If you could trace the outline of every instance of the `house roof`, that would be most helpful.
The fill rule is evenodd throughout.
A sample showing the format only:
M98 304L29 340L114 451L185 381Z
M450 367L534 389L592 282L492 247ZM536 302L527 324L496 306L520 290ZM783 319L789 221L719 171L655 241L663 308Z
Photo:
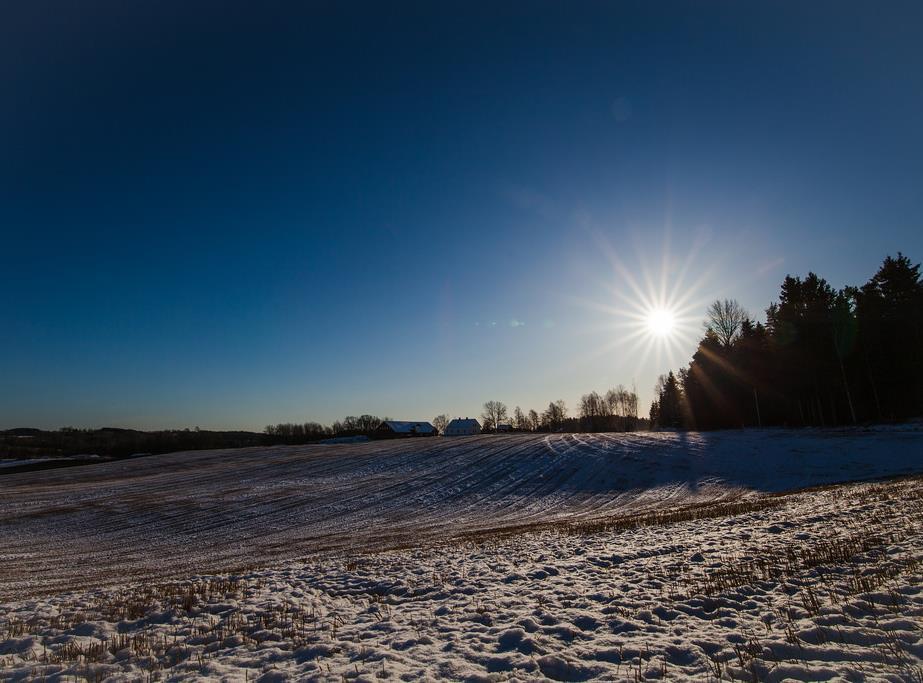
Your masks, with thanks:
M401 421L385 421L381 424L388 426L393 432L398 433L427 432L435 431L435 429L429 422Z
M452 427L457 428L473 427L479 429L481 426L476 419L465 419L457 418L450 421L445 429Z

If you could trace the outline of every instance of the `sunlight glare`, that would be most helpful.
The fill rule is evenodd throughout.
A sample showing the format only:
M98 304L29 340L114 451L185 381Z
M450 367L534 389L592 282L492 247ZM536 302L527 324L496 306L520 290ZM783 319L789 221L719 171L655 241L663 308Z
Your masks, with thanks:
M656 309L649 313L647 319L647 324L650 332L658 337L666 337L673 331L675 324L675 317L672 312L664 309Z

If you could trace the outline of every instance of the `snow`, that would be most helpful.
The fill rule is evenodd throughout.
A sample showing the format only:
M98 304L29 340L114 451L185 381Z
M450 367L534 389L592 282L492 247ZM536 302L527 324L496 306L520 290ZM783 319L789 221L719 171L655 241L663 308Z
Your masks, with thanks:
M159 579L234 570L329 551L388 549L494 529L520 529L562 520L576 521L734 498L813 485L920 471L923 461L923 430L834 431L749 431L706 433L577 434L477 436L464 439L389 440L336 446L311 445L175 453L66 469L0 476L0 519L4 519L2 557L8 558L0 575L0 601L7 596L110 585L127 577Z
M434 679L481 680L689 678L919 680L923 667L923 480L917 476L832 486L833 482L923 473L923 431L910 429L727 432L710 434L526 435L374 442L331 449L317 446L175 454L59 471L8 475L0 479L0 567L0 680L61 675L111 679L314 680Z
M361 443L369 441L369 436L357 435L355 436L333 437L321 440L319 443L327 445L345 444L352 443Z

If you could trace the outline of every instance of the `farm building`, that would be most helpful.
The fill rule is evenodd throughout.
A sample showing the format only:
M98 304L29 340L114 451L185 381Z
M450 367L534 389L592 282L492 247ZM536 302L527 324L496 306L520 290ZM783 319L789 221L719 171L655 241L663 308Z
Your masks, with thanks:
M473 435L481 433L481 426L477 420L466 418L465 419L457 418L449 422L444 431L444 436L458 436Z
M390 438L428 436L435 436L437 433L435 428L428 422L402 421L394 421L390 420L382 422L376 431L377 437Z

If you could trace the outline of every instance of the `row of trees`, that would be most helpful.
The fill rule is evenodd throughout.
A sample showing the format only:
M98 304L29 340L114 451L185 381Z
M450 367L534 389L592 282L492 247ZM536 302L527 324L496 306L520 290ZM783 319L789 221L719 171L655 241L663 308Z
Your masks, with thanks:
M316 422L294 423L281 423L273 425L267 425L264 429L264 433L271 436L276 440L291 443L303 443L331 437L358 436L373 434L383 421L391 419L387 417L382 418L372 415L365 414L358 416L348 416L335 422L330 426L323 425Z
M328 437L333 435L332 428L315 422L306 422L304 423L281 423L274 425L267 425L264 429L264 433L283 441L294 443L315 440Z
M579 403L577 417L568 417L567 405L561 399L551 402L541 414L532 408L526 413L517 405L510 417L507 405L500 401L491 400L484 404L481 418L484 431L497 431L498 425L507 424L515 431L629 431L639 428L640 422L638 416L638 398L635 389L629 390L620 385L602 394L594 391L582 396Z
M708 309L705 333L688 367L661 377L649 415L652 422L665 427L716 428L767 425L807 425L822 426L902 419L923 414L923 287L919 266L900 253L895 257L888 256L873 277L865 285L836 290L814 272L804 278L787 276L782 284L778 301L767 307L765 324L755 321L733 300L716 302Z
M554 431L560 428L566 420L567 410L565 402L561 399L549 403L548 407L540 414L532 408L525 413L518 405L514 409L511 417L507 405L501 401L492 400L484 403L481 418L482 426L485 431L496 431L499 425L508 424L512 430L533 432L538 431Z
M620 384L617 388L609 390L602 395L594 391L582 396L579 405L579 418L581 431L631 431L637 428L638 422L638 398L635 389L628 390Z
M551 401L541 414L535 410L524 411L517 405L511 414L505 402L493 400L484 403L481 417L482 429L487 432L497 431L499 425L509 425L510 429L523 432L580 431L629 431L640 428L645 421L638 418L638 398L636 392L621 385L602 394L594 391L581 397L577 417L570 417L564 400ZM276 443L305 443L333 437L373 435L382 422L391 419L366 414L359 416L348 416L327 426L315 422L295 423L282 423L265 426L264 433ZM450 419L445 413L434 417L431 423L440 434L444 432Z

